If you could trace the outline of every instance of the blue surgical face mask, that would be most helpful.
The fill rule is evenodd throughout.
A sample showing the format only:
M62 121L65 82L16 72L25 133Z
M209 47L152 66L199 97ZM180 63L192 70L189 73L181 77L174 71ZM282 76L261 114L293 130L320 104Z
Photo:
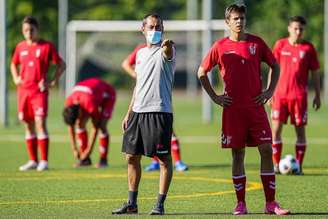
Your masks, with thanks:
M147 31L146 36L146 38L147 42L154 45L154 44L158 44L161 40L162 36L162 32L160 31Z

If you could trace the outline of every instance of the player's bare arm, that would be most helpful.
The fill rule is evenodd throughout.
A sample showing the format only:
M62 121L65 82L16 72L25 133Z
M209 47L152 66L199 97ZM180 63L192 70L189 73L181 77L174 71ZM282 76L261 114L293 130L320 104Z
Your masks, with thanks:
M166 39L162 42L161 46L163 49L163 53L165 58L169 60L172 59L173 55L173 48L174 42L172 40Z
M76 144L76 140L75 136L76 136L75 132L75 128L72 124L72 126L69 126L68 129L69 134L71 143L71 147L73 154L76 159L79 159L80 157L79 151Z
M132 111L133 103L134 105L135 93L135 89L134 89L132 97L129 105L128 110L122 122L122 127L123 133L127 127L127 125L130 115Z
M20 85L21 83L21 78L18 72L19 72L18 69L18 65L14 64L15 63L11 63L10 69L11 67L11 72L13 79L14 82L16 86Z
M264 90L261 94L254 98L254 101L258 104L264 104L268 102L272 97L276 86L279 78L280 72L280 68L278 64L276 62L272 67L269 72L268 83L266 90Z
M313 104L312 104L314 109L317 110L321 107L320 89L320 73L319 75L318 71L312 71L312 76L314 83L315 95L313 100Z
M133 66L129 64L128 58L127 58L122 62L121 66L131 77L135 79L136 77L136 71L135 73L134 68Z
M224 107L228 106L232 104L232 98L225 94L221 95L217 95L212 86L205 71L202 67L199 67L198 73L198 77L203 87L212 100L217 104L223 107Z
M49 83L50 87L56 86L57 85L60 78L64 71L65 71L66 67L66 64L63 60L57 65L54 77Z
M80 155L80 160L83 160L87 158L91 155L97 136L101 120L94 118L92 120L93 127L92 125L91 134L91 139L87 147L84 152Z

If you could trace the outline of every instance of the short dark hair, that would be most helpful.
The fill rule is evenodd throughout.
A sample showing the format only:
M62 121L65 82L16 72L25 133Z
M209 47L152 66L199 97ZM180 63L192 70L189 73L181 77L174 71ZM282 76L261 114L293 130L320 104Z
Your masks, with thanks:
M22 24L27 23L34 26L38 29L39 29L39 25L38 21L35 17L31 16L27 16L25 17L24 18Z
M75 104L64 108L62 115L63 115L64 122L68 125L74 125L78 117L79 113L79 105Z
M289 24L293 22L298 22L302 24L302 25L306 25L306 23L307 23L305 18L302 16L293 16L289 18Z
M225 13L225 19L229 19L230 17L230 15L232 12L236 12L246 14L246 6L243 4L233 4L231 5L230 5L226 8Z
M148 17L152 17L157 19L160 20L160 23L163 27L163 21L160 15L156 13L150 13L146 15L143 17L143 19L142 26L144 27L147 21L146 21Z

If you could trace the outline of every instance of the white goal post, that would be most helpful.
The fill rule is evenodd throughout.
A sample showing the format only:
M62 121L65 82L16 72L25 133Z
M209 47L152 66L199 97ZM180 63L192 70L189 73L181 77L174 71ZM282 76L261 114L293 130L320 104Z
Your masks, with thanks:
M71 91L77 79L77 37L77 33L82 32L139 32L142 24L141 21L95 21L75 20L69 22L66 29L66 61L67 65L65 83L65 95L67 96ZM224 31L225 34L228 29L226 25L224 20L163 20L165 32L173 31L178 32L192 32L199 31L205 33L210 33L213 31ZM206 34L203 34L202 46L203 50L209 50L208 45L213 42L203 42L207 41ZM207 100L205 108L211 108L210 100ZM197 70L195 68L195 73Z

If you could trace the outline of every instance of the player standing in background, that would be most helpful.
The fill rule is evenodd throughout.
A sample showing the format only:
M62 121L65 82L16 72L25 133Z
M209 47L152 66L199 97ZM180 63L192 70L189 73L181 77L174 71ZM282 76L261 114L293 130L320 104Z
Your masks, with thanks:
M184 171L188 170L188 166L181 160L180 143L179 140L174 131L173 131L172 135L171 144L171 152L175 166L176 171ZM143 48L146 47L146 44L141 44L134 49L132 53L130 53L122 63L122 67L132 78L136 79L136 75L134 67L136 63L136 56L138 51ZM152 159L152 163L144 169L146 170L144 171L155 171L160 169L160 166L159 161L157 157L153 157Z
M36 168L39 171L48 170L48 164L49 136L48 134L46 120L48 108L48 88L56 85L61 75L65 69L65 64L58 54L53 43L38 38L39 25L37 20L33 16L28 16L24 18L22 25L22 32L25 40L17 44L12 58L11 67L11 72L14 82L17 87L18 105L18 113L19 119L25 123L25 136L27 148L29 156L29 161L18 169L24 171ZM47 76L50 61L57 66L52 80L48 80ZM38 145L41 153L41 158L38 163Z
M288 27L289 37L281 39L276 42L273 51L274 55L281 67L280 76L275 92L272 99L272 109L271 116L272 120L273 154L273 160L275 168L275 172L279 173L278 165L281 158L282 148L283 144L281 134L283 125L287 122L288 116L290 116L290 121L295 127L296 134L297 138L295 147L296 159L300 166L300 170L298 174L303 174L302 167L304 157L306 149L306 141L305 126L307 123L307 104L308 82L308 75L311 70L314 84L315 95L313 101L313 107L316 111L321 107L320 92L320 76L317 70L319 69L319 63L316 50L312 44L302 39L303 34L306 23L305 18L298 16L290 17Z
M114 88L107 83L95 78L92 78L81 81L74 86L71 94L66 98L65 107L63 111L63 117L65 122L69 127L68 131L70 136L72 149L75 158L81 160L76 165L76 167L87 166L91 165L91 161L90 157L95 143L98 132L100 130L99 146L100 158L96 166L98 168L108 167L107 154L108 154L110 137L107 127L108 120L111 119L116 99L116 93ZM86 125L89 118L91 118L93 127L92 128L90 144L88 142L88 134L86 129ZM76 140L76 135L79 143L80 150L78 150ZM75 127L77 131L75 133Z
M159 191L156 204L149 214L154 215L164 215L164 202L170 186L172 175L171 141L173 117L172 108L172 93L175 65L175 49L172 41L167 39L163 40L162 39L164 29L162 20L158 14L149 14L144 17L141 29L146 39L147 46L138 51L136 57L136 64L135 71L137 75L136 80L136 84L128 111L122 123L122 127L124 131L122 149L125 154L128 167L128 202L124 203L122 207L112 212L114 214L132 214L138 213L137 200L139 183L141 178L141 167L140 163L142 154L150 157L157 156L160 164Z
M225 14L226 22L230 30L230 36L226 37L215 42L211 49L204 59L198 71L198 76L203 87L214 102L223 107L222 124L222 148L231 148L233 161L232 164L232 176L237 198L237 205L233 213L237 215L247 214L245 198L246 180L244 163L245 151L245 146L257 146L261 157L261 176L266 202L264 211L268 214L284 215L289 213L289 211L281 208L275 200L275 176L272 159L271 131L268 119L263 105L272 97L279 75L279 67L271 51L262 39L256 36L244 32L246 21L246 6L234 4L227 7ZM207 74L215 65L218 65L225 85L223 95L217 95L209 81ZM270 82L267 89L262 92L261 73L261 67L262 60L273 69Z

